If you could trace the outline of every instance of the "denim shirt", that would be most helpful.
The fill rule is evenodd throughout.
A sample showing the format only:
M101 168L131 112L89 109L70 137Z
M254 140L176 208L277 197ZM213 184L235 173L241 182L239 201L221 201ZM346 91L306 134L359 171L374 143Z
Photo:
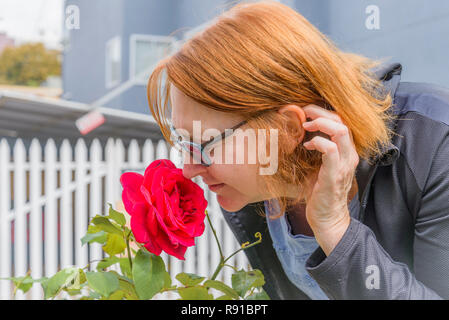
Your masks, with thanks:
M270 235L272 239L273 246L285 272L290 281L306 294L313 300L327 300L329 299L319 286L317 282L308 274L305 267L305 263L308 258L319 246L314 237L301 234L293 235L291 231L291 226L285 213L280 218L273 220L267 217L266 219ZM276 199L264 200L265 212L267 216L271 213L279 211L279 204ZM358 199L358 193L349 203L349 210L355 209Z

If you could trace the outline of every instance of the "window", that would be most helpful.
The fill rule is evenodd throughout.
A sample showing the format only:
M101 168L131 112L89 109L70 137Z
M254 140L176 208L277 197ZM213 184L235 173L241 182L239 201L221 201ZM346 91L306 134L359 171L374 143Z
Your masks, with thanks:
M162 59L173 51L175 47L175 38L167 36L143 35L133 34L130 39L130 79L137 77L142 78L147 78L156 64Z
M105 69L105 84L106 88L110 88L120 83L121 81L121 40L119 36L118 36L109 40L106 44L106 49L105 60L106 64Z

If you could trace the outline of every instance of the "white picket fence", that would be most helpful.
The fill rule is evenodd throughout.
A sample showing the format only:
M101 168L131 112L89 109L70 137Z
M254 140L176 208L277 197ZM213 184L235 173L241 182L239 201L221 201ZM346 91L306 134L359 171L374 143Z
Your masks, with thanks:
M98 214L107 214L110 202L115 209L120 205L122 188L119 179L121 174L126 171L136 171L142 173L149 163L156 159L169 158L180 168L179 153L161 140L156 143L148 140L141 147L134 139L126 149L121 140L110 138L103 147L97 138L91 144L89 150L84 140L80 138L73 147L67 139L63 141L59 149L59 157L55 141L49 138L42 147L37 139L33 139L28 151L21 139L16 139L12 152L5 138L0 140L0 278L15 276L24 276L30 270L32 278L50 277L62 268L69 266L85 267L89 262L101 260L104 256L100 244L82 245L80 239L86 232L89 219ZM164 253L161 254L173 279L175 274L184 271L210 277L219 261L219 252L209 226L206 220L206 232L200 237L196 238L196 245L187 249L184 262ZM210 192L199 177L192 179L203 188L208 202L208 211L226 256L240 247L224 219L214 193ZM43 299L42 288L36 283L26 295L19 291L12 297L13 285L11 281L0 280L0 299ZM239 268L251 268L243 250L230 260L229 264ZM232 269L226 266L218 279L230 284ZM157 299L167 299L179 297L168 294L156 296ZM96 267L94 262L89 269ZM67 294L62 298L70 298ZM173 284L179 284L176 279Z

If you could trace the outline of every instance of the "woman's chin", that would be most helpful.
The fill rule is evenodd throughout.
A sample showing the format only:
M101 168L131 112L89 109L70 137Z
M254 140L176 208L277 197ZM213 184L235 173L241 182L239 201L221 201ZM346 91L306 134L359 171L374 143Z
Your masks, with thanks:
M240 202L234 200L234 201L227 197L221 195L217 195L217 201L223 209L229 212L236 212L240 210L245 206L240 203Z

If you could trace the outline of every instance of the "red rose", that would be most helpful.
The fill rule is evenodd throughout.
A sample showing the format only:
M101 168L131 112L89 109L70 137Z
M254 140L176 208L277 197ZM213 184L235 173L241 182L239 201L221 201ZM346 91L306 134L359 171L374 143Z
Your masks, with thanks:
M184 255L187 247L195 245L194 238L203 234L205 227L204 221L206 208L208 203L204 196L204 190L191 180L184 177L182 173L182 169L178 169L169 159L154 160L146 169L144 175L133 172L128 172L121 175L120 181L123 187L122 198L126 210L131 217L131 229L136 240L141 243L151 252L157 255L163 250L167 253L185 261Z

